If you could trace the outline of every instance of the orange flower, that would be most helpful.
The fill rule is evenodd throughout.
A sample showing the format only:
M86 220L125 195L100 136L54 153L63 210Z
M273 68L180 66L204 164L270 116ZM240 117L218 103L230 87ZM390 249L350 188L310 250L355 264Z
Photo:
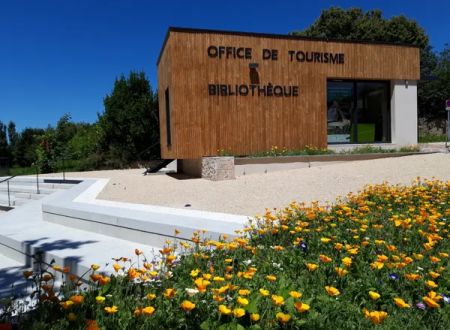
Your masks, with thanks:
M331 258L325 255L321 254L320 256L319 254L319 258L322 262L327 263L331 262L332 260Z
M193 310L196 306L196 305L188 300L184 300L181 304L181 308L186 312L189 312Z
M337 296L341 294L339 290L337 288L330 286L325 286L325 290L327 291L328 295L333 296Z
M402 308L410 308L410 305L403 300L403 299L396 297L398 298L394 298L394 301L397 306L397 307Z
M154 314L155 310L155 308L151 306L143 307L141 311L143 315L150 316Z
M290 321L291 317L289 314L286 314L282 312L278 312L276 315L276 317L279 322L284 324Z
M388 316L388 315L386 312L382 311L369 311L366 309L363 310L366 319L370 320L373 324L378 325L382 323Z
M80 295L74 295L70 297L69 300L73 302L74 304L79 305L77 304L82 304L84 301L84 296Z
M300 302L296 302L295 301L294 306L297 311L297 312L302 313L306 312L310 310L310 306L307 304L305 304Z
M166 298L172 298L174 297L176 293L175 289L171 288L169 288L165 290L163 294Z

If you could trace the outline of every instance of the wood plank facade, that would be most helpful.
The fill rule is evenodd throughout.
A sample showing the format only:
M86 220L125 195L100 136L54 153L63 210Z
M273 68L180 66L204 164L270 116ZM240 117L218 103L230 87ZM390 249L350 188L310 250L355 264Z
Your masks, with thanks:
M170 28L163 46L158 63L158 82L161 143L161 156L166 159L188 159L217 155L220 148L237 155L245 155L267 150L274 146L296 149L312 146L323 148L327 146L327 79L396 80L420 80L419 51L417 47L383 44L317 40L288 36ZM298 96L293 93L292 86L298 87ZM264 94L257 89L265 85ZM168 129L171 133L168 142ZM231 95L234 91L239 95Z

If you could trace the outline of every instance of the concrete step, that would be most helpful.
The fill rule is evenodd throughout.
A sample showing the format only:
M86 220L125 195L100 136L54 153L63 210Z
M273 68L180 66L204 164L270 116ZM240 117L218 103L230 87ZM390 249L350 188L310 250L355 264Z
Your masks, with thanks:
M17 198L26 199L31 199L36 200L41 199L46 196L44 194L28 193L16 193L13 195Z
M8 205L8 195L6 193L0 192L0 205ZM15 194L11 194L9 198L9 202L11 203L11 206L15 206L14 205L16 199L14 195Z
M163 246L152 246L145 244L141 244L86 231L71 228L43 221L40 200L35 201L31 200L27 205L2 214L0 218L1 223L0 240L0 255L13 260L19 264L29 267L34 263L31 256L40 253L43 261L50 263L53 259L58 265L70 267L72 273L80 276L87 271L93 263L100 264L103 271L112 272L111 258L124 256L132 257L136 248L144 251L145 256L150 260L157 255L159 249Z
M174 234L176 229L181 232L175 238L190 241L195 231L206 230L210 239L218 239L223 233L231 237L236 236L235 230L241 229L248 220L247 216L242 216L204 211L180 209L149 205L127 203L99 200L95 198L104 187L108 180L86 180L68 191L62 191L46 197L42 203L43 220L72 228L97 233L131 241L158 246L163 245L167 239L171 240L175 239Z
M37 187L35 186L19 185L12 184L10 183L9 187L9 191L13 193L37 193ZM42 194L50 194L58 190L56 189L47 188L43 187L39 187L39 193ZM8 191L8 187L5 183L1 183L3 184L0 184L0 192L6 192Z

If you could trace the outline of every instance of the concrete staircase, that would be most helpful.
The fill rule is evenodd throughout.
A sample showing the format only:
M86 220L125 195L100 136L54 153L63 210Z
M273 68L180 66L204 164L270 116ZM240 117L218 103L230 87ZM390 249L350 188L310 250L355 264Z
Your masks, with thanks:
M231 236L235 235L235 230L240 229L248 219L244 217L217 213L97 200L96 197L108 181L104 179L87 179L76 185L56 183L47 179L42 179L42 189L48 194L35 194L29 180L23 179L14 183L15 191L14 195L15 201L22 199L26 202L10 211L0 213L0 283L9 283L18 280L17 271L32 267L38 254L45 263L54 262L59 265L69 267L72 274L80 276L90 269L91 264L100 264L104 272L112 272L112 258L124 257L133 257L135 248L142 250L148 260L159 259L159 250L164 246L166 239L190 241L193 231L203 229L207 230L207 236L216 239L223 233ZM0 296L10 295L14 292L10 290L0 290ZM179 229L181 233L175 237L175 229Z
M59 190L63 189L67 189L73 186L73 184L61 183L47 182L45 178L39 178L38 183L35 176L22 176L18 177L15 177L9 180L9 188L7 182L0 183L0 209L8 210L25 204L32 200L38 200ZM9 178L7 177L0 177L0 181Z

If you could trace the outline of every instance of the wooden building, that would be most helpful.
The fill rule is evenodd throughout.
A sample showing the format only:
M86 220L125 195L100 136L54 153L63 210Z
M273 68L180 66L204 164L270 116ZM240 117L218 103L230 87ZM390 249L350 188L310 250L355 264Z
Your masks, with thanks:
M396 145L417 144L417 82L420 76L419 49L413 46L362 42L314 39L294 36L178 28L169 28L158 61L158 82L161 143L161 156L166 159L193 159L221 154L246 155L269 150L274 146L295 150L311 147L326 148L328 144L390 143Z

